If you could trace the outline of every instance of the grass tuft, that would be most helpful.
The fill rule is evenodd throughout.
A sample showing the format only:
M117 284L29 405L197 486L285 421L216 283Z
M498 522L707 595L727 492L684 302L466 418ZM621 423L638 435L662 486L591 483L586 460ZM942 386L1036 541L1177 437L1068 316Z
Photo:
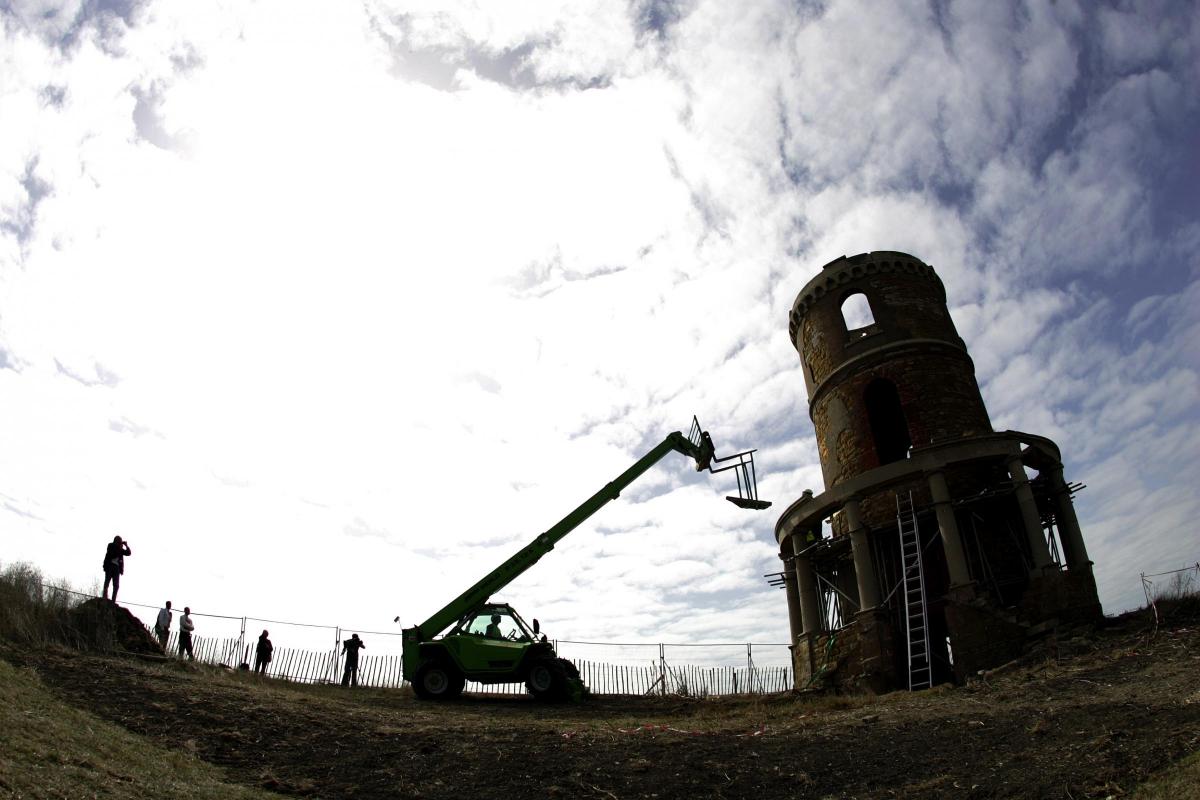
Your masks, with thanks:
M26 645L39 645L58 644L74 647L80 646L79 636L69 624L69 613L84 598L68 590L47 586L40 571L29 563L17 562L0 568L0 638Z

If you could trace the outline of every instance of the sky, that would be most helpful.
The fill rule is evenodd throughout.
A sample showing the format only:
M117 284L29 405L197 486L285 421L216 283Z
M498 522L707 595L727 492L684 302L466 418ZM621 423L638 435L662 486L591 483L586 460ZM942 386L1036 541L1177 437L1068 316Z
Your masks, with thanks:
M1190 2L604 2L285 2L167 3L150 0L9 0L0 9L0 564L26 561L84 591L98 587L103 546L119 533L132 545L120 598L223 614L390 633L421 621L697 415L723 454L755 447L760 495L776 505L754 513L726 504L733 477L698 475L684 457L671 455L500 594L557 639L610 642L787 642L785 597L762 577L780 569L773 524L804 488L823 489L799 359L788 337L787 314L799 290L828 260L873 250L904 250L933 265L945 283L953 318L972 355L994 427L1049 435L1063 449L1067 479L1087 484L1076 503L1106 612L1142 604L1140 577L1199 561L1200 336L1200 17ZM197 633L225 631L230 621L201 618ZM304 629L280 627L276 644L301 641Z

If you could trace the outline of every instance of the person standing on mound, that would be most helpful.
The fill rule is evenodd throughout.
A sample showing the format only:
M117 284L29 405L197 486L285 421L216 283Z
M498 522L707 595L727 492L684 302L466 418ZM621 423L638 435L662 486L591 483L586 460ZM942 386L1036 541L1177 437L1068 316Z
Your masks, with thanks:
M131 555L131 550L127 542L123 542L122 536L118 535L107 546L103 564L104 580L102 595L104 599L108 599L108 589L111 582L112 588L112 602L116 602L120 581L120 577L123 573L124 557Z

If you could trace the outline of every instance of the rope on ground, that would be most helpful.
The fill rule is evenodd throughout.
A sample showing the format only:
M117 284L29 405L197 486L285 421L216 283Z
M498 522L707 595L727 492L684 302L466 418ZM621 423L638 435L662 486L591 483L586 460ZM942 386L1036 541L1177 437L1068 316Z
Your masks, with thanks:
M663 724L651 724L647 723L633 728L617 728L617 732L628 735L649 735L654 736L660 733L673 733L691 736L713 736L730 735L723 732L715 731L684 730ZM763 724L748 732L732 734L735 738L754 737L767 735L767 726ZM570 738L576 734L572 732L562 734L563 738Z

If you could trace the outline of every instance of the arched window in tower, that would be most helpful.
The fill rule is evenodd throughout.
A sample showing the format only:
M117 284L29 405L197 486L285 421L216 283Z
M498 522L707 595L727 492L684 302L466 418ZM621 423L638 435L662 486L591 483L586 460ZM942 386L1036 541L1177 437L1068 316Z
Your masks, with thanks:
M866 329L874 325L875 321L867 296L861 292L854 292L844 298L841 305L841 311L846 330L854 336L866 336Z
M864 394L864 400L878 458L881 465L905 459L911 446L911 440L907 423L896 387L892 382L881 378L875 378L867 387Z

